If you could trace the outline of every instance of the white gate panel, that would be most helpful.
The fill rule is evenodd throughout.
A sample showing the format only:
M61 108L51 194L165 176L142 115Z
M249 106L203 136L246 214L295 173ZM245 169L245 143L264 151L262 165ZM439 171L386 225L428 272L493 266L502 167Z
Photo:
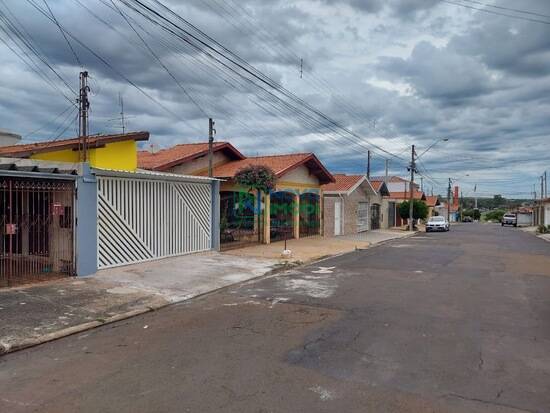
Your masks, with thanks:
M210 250L212 245L211 234L212 204L211 183L201 183L98 176L98 268L106 268L173 256Z

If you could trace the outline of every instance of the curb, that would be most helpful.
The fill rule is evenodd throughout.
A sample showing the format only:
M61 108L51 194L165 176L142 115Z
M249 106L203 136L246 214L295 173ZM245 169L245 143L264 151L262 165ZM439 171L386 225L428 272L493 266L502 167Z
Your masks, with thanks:
M26 349L57 340L62 338L80 333L120 321L128 319L174 305L180 305L187 302L205 297L236 286L258 281L264 278L269 278L293 269L321 262L358 251L365 251L399 239L406 239L418 234L418 231L398 238L393 238L369 245L369 247L364 249L357 249L323 257L306 262L296 263L288 263L272 269L264 274L242 281L217 288L179 301L153 305L112 316L103 320L96 320L62 329L42 336L12 344L0 341L0 357L6 354L15 352Z
M76 334L102 326L150 312L155 311L166 306L170 305L170 303L151 306L145 308L134 310L124 313L115 315L104 320L97 320L73 326L51 333L28 340L24 340L20 342L12 344L0 342L0 356L6 354L15 352L59 339L68 336Z
M6 354L15 352L33 347L60 339L69 336L110 324L162 309L171 306L178 305L213 294L238 285L277 275L278 274L289 270L298 267L299 265L286 264L272 269L264 274L242 281L230 284L178 301L152 305L146 307L115 315L105 319L92 321L73 326L31 339L11 344L0 341L0 357Z

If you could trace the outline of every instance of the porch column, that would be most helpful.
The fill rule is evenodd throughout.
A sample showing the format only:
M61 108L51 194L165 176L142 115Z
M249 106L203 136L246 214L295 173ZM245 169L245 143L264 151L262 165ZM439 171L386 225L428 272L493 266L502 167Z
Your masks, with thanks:
M270 194L269 192L264 194L264 243L266 244L270 244Z
M294 196L293 215L293 224L294 238L299 240L300 236L300 195L298 190Z
M221 218L220 213L220 181L211 181L211 215L211 246L212 250L216 251L220 251L220 220Z
M324 199L323 192L321 189L319 192L319 224L320 226L319 231L319 235L324 236L324 218L325 220L324 213ZM342 235L344 232L343 230L344 226L343 219L342 221ZM344 209L342 209L343 216L345 216L344 211ZM342 203L342 208L344 208L344 203Z

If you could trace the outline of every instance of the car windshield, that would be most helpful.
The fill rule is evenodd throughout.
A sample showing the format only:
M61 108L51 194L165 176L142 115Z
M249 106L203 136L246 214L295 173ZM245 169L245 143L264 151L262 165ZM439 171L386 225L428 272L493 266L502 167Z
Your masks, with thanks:
M509 218L515 218L515 215L511 214L507 214L505 215L504 216L504 217Z
M433 217L428 221L435 222L444 222L445 220L445 218L443 217Z

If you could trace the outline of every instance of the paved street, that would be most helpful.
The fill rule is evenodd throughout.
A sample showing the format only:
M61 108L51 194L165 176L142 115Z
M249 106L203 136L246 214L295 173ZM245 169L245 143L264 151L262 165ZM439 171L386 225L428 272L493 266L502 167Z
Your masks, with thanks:
M550 244L520 230L491 225L467 224L454 227L450 233L424 234L328 260L281 275L241 284L197 299L0 358L0 412L10 412L360 412L550 412Z

